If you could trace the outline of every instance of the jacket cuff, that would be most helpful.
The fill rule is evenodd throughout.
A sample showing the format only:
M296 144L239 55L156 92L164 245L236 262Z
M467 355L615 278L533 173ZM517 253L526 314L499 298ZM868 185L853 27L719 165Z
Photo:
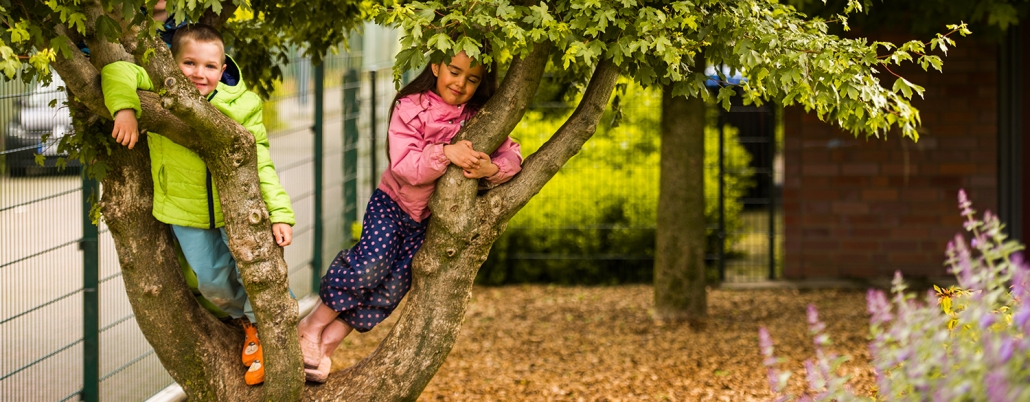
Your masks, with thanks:
M510 162L506 159L498 159L493 163L498 167L498 171L492 176L485 177L486 180L493 184L500 184L507 180L506 179L510 177L511 170Z
M429 152L429 160L432 164L433 170L442 170L448 166L450 162L443 150L446 144L433 144L428 146L424 152Z
M135 104L129 101L123 102L112 102L108 107L112 117L118 112L122 110L129 109L135 110L134 111L135 116L138 120L141 116L141 107L137 104Z

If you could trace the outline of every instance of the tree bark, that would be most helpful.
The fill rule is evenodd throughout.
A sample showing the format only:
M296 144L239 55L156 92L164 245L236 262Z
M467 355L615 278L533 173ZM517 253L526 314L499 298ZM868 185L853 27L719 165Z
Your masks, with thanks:
M509 220L592 135L618 78L618 69L608 61L600 62L578 109L540 151L527 158L522 172L509 182L477 196L477 181L465 179L458 168L451 168L440 180L430 205L434 213L426 239L413 264L413 287L398 323L376 351L351 368L331 375L326 385L304 385L297 332L297 306L287 293L286 267L280 250L271 238L267 213L258 189L253 136L203 100L175 67L166 48L148 42L131 46L100 47L98 57L87 58L75 49L71 59L58 58L53 64L81 105L76 105L77 127L88 127L100 144L109 143L110 127L98 128L97 118L109 119L99 84L99 60L119 60L129 47L138 63L147 47L157 50L143 65L155 85L154 92L139 91L143 111L140 126L163 134L198 154L207 163L218 188L237 190L219 192L231 246L255 309L266 360L266 384L258 388L244 385L239 353L242 337L240 329L223 324L200 307L186 287L176 260L169 227L151 216L153 186L145 137L132 151L111 143L111 152L93 161L107 164L110 170L103 182L102 212L114 236L127 292L139 325L166 369L192 400L415 400L438 370L456 340L467 306L476 273ZM550 44L536 44L527 57L514 60L498 93L454 140L470 139L480 151L495 150L521 118L536 89L548 59Z
M704 145L705 109L704 102L700 97L686 98L682 96L672 97L672 86L664 86L662 94L661 137L660 189L656 228L656 249L654 275L655 309L655 319L661 321L689 321L698 323L706 316L705 247Z
M195 399L240 400L256 398L272 400L298 400L303 390L304 379L296 327L298 319L297 302L289 296L286 265L281 248L273 241L268 213L259 189L254 138L248 131L206 102L176 66L166 46L160 42L119 44L87 37L87 43L99 42L89 58L74 48L72 59L59 58L52 63L86 110L99 116L110 118L103 101L98 72L105 63L126 58L125 48L135 48L135 61L146 68L155 87L154 92L139 91L143 113L139 126L162 134L199 155L206 163L218 188L236 190L219 192L230 247L256 314L265 357L266 381L263 387L247 387L242 380L243 368L239 355L242 345L242 332L233 330L199 309L195 300L183 301L172 297L168 303L148 303L148 296L166 296L160 291L166 287L191 297L183 280L175 280L128 274L123 277L141 328L173 378ZM136 158L148 159L145 145L129 151L103 137L111 135L99 132L100 149L106 141L112 151L111 158L99 157L113 170L103 181L105 193L101 209L116 239L116 246L123 269L151 273L178 272L168 228L150 217L152 189L148 163L131 163ZM86 3L87 10L99 10L99 2ZM155 49L155 55L141 57L146 49ZM165 233L152 238L148 233Z

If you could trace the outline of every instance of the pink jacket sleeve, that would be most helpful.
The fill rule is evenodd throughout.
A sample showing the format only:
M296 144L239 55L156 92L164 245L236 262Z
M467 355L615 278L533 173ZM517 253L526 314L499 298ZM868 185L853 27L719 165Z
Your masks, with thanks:
M498 148L491 156L491 161L498 166L499 170L496 174L485 178L493 187L508 181L521 170L521 164L523 160L520 150L520 146L509 137Z
M420 107L407 99L402 99L395 108L390 123L388 133L388 148L391 161L390 166L392 174L399 180L413 186L428 184L433 182L444 174L450 163L443 151L443 143L426 143L424 136L424 122L418 118Z

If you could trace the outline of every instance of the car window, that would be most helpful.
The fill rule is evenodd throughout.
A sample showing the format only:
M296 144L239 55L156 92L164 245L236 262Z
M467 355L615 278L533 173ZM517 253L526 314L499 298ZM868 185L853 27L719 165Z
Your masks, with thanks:
M64 89L65 83L57 73L53 71L52 75L53 79L49 85L45 86L37 82L32 92L23 103L23 107L41 107L48 106L52 100L57 100L57 106L61 106L61 104L67 100L67 94Z

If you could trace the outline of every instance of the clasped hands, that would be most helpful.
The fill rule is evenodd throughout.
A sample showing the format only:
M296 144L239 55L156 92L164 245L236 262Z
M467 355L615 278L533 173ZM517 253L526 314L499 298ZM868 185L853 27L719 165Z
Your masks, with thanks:
M466 140L461 140L454 144L444 146L444 153L450 162L463 169L464 176L471 179L476 179L495 175L499 170L498 166L492 162L490 156L485 153L474 150L471 142Z

